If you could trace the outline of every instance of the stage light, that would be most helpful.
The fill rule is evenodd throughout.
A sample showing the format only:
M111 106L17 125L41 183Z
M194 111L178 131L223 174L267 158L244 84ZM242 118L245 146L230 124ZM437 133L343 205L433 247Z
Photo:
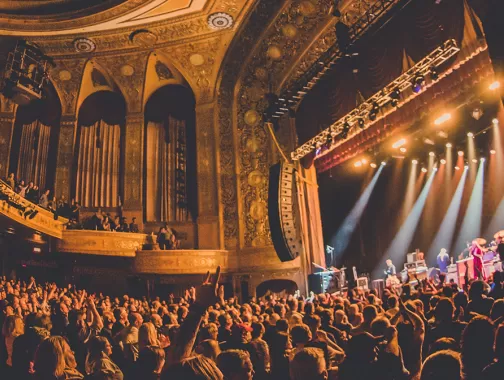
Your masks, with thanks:
M421 92L422 89L425 82L425 77L421 74L417 74L413 80L412 83L412 88L415 93L417 93Z
M373 162L373 163L370 164L370 167L374 169L375 168L377 168L377 164Z
M360 161L358 161L354 163L354 166L357 168L362 167L362 162Z
M380 108L378 104L379 103L374 102L372 106L372 107L371 111L370 111L368 116L371 121L377 120L376 119Z
M460 167L459 166L455 166L455 170L458 170L456 171L460 170Z
M392 145L393 148L396 149L401 147L407 143L405 142L407 142L405 138L403 138L399 140Z
M437 166L436 168L435 166L433 169L434 172L437 172L438 170Z
M499 120L496 118L495 117L492 121L492 122L494 125L499 124Z
M367 164L368 160L367 162L367 159L363 158L361 161L363 165Z
M435 120L434 124L436 125L440 125L446 122L452 118L450 117L452 117L450 113L445 113Z
M359 127L362 129L365 127L365 122L363 118L358 118L357 122Z
M406 153L407 151L407 149L403 147L401 148L400 149L401 154L402 153Z
M412 164L414 164L414 165L418 164L418 160L414 159L413 161L412 159Z
M445 159L441 159L440 162L443 166L444 165L446 164L446 160Z
M381 166L385 166L386 164L385 160L384 162L383 160L381 163Z
M490 149L490 154L493 155L497 154L496 153L496 150L492 149L491 151Z
M426 168L422 168L421 170L423 173L427 173L428 170Z
M462 157L463 155L464 157L464 152L462 151L458 151L458 156Z
M435 153L434 152L430 152L429 155L431 157L435 157Z
M433 66L433 67L430 68L430 75L432 80L435 81L439 79L439 74L437 68Z
M446 148L452 148L452 144L451 143L447 143L446 146Z
M472 160L473 163L477 163L478 162L477 159L472 159Z
M500 82L498 81L496 81L492 83L489 87L489 89L493 91L498 89L499 87L500 89Z
M486 159L483 157L481 158L480 159L481 162L485 162Z
M393 107L397 107L400 97L400 92L399 88L396 87L389 95L391 99L390 103L392 106Z
M467 137L471 137L470 138L474 137L474 134L472 132L468 132L467 135Z

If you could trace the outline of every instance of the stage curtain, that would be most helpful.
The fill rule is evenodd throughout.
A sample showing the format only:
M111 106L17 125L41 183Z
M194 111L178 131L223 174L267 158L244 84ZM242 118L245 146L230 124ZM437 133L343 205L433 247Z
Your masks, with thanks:
M46 175L50 138L51 128L38 120L36 120L29 124L22 125L21 139L19 151L18 166L16 176L19 180L25 180L25 182L33 181L41 189L45 189L46 183Z
M176 119L170 116L166 122L147 122L146 133L147 138L146 159L146 221L151 222L182 222L187 221L188 215L185 204L178 201L179 197L185 198L186 153L185 149L186 143L185 133L186 125L185 121Z
M78 158L78 166L76 178L76 200L84 207L117 207L119 204L119 178L120 156L120 147L121 129L119 125L110 125L101 120L90 126L80 126L80 138Z

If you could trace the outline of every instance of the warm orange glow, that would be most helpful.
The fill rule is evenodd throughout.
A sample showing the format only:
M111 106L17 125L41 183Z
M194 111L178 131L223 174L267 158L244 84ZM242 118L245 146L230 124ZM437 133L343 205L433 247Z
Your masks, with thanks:
M458 151L458 156L462 157L463 155L464 157L464 152L462 151Z
M446 148L452 148L452 144L451 143L447 143L446 146Z
M467 133L467 137L471 137L470 138L474 137L474 134L472 132L468 132L470 133Z
M455 170L460 170L459 166L455 166Z
M376 163L372 163L370 164L371 168L376 168L377 166L377 164Z
M434 124L436 125L440 125L446 122L451 119L452 115L449 113L445 113L435 120Z
M407 142L405 138L403 138L399 140L392 145L393 148L396 149L401 147L407 143L405 142Z
M498 81L496 81L492 83L489 87L489 89L493 91L499 89L500 87L500 82Z
M434 152L430 152L429 155L430 157L434 157L435 155L435 153Z
M401 148L400 149L401 154L402 153L406 153L407 151L407 149L403 147Z
M418 162L415 158L413 161L412 159L412 164L416 165L417 163L418 165Z
M360 161L358 161L354 163L354 166L357 167L357 168L362 166L362 162Z
M361 161L361 162L364 166L365 163L366 165L368 161L367 160L367 159L363 158Z
M428 170L426 168L422 168L421 170L423 173L427 173Z
M440 162L443 166L444 165L446 164L446 160L445 159L441 159Z
M492 149L491 151L490 149L490 154L495 155L496 154L496 150Z

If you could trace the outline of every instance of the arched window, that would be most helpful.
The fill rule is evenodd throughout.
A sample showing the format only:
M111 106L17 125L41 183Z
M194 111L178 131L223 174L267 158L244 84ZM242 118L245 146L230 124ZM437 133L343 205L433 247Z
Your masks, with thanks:
M124 100L119 94L107 91L99 91L89 96L83 103L79 110L77 138L77 150L75 159L74 198L84 207L116 207L120 206L122 190L120 183L120 176L122 164L122 149L126 107Z
M145 222L186 222L192 218L193 193L195 177L194 164L195 159L194 124L194 99L188 88L178 85L169 85L159 89L150 97L145 109L145 176L144 180L145 198Z
M18 181L23 180L27 183L32 181L42 190L53 186L55 171L58 136L61 111L61 104L53 86L48 86L43 99L39 100L34 100L27 105L18 107L16 114L15 127L11 147L10 172L14 172Z

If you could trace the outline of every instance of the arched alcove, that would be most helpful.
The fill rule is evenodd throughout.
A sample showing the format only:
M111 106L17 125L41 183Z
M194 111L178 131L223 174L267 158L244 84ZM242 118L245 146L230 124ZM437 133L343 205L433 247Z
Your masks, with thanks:
M50 84L44 89L44 98L31 101L29 104L17 107L14 132L12 137L9 172L15 173L16 179L28 182L33 181L40 189L53 188L55 175L61 108L60 100L53 86Z
M126 107L125 101L120 93L108 91L99 91L91 94L83 102L78 111L77 135L73 171L74 175L73 180L72 195L84 208L111 207L116 207L120 206L123 195L122 181L120 176L123 171L124 159L123 155L124 149L124 138Z
M274 279L268 280L263 282L257 286L256 291L256 297L262 297L268 292L279 294L283 292L290 294L294 294L295 291L298 290L298 286L295 281L284 279Z
M190 89L180 85L167 85L155 91L150 97L145 106L144 187L144 221L149 222L185 222L195 219L197 212L196 187L196 152L195 129L195 99Z

